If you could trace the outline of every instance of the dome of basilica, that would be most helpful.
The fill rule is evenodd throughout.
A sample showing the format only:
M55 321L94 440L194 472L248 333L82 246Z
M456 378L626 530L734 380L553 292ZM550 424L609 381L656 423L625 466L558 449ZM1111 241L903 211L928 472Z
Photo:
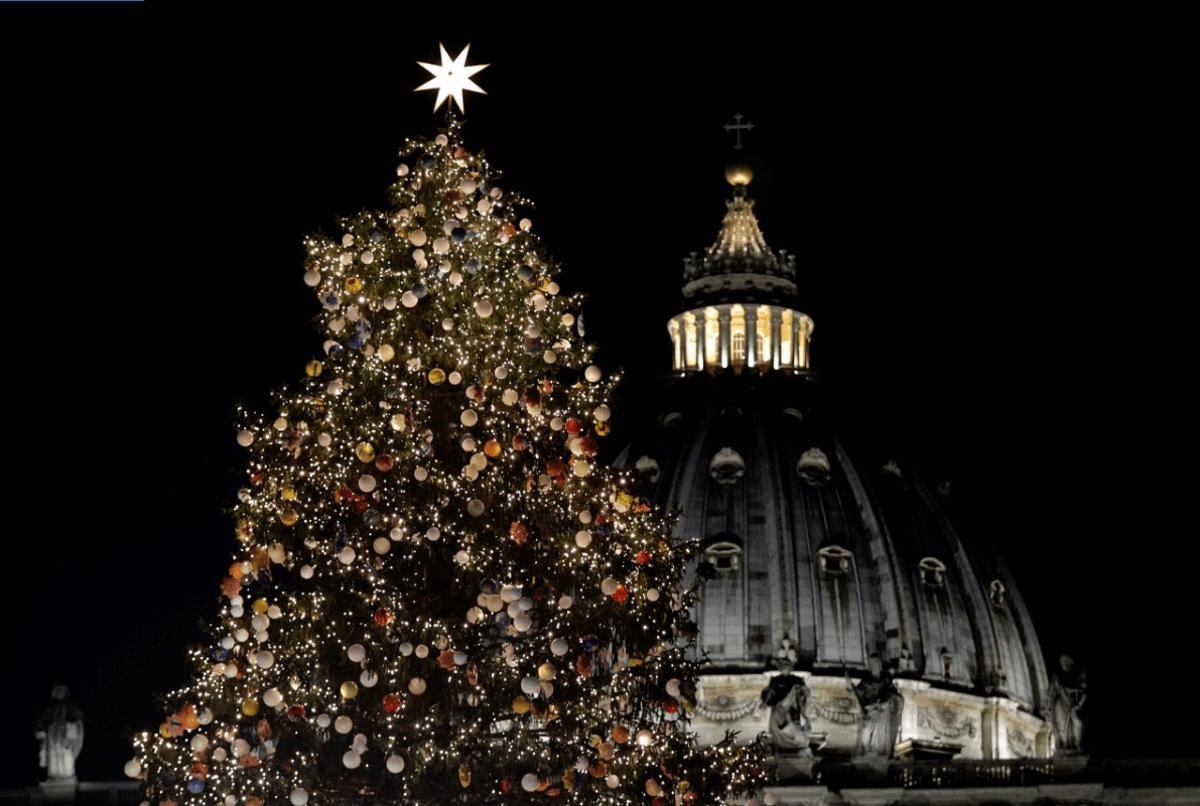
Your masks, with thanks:
M806 681L813 750L820 755L855 755L860 711L853 686L878 674L892 681L902 698L893 756L980 759L1047 758L1053 754L1053 736L1044 717L1049 686L1041 646L1016 584L996 551L957 532L947 515L948 500L901 459L879 455L834 432L821 401L821 386L809 365L814 321L800 310L793 256L770 250L755 218L746 181L735 183L719 235L707 252L684 260L683 312L669 320L672 370L616 463L638 472L659 505L680 508L676 534L700 540L702 552L690 572L706 577L696 615L699 648L710 662L700 684L694 725L705 740L716 741L731 727L748 739L767 729L768 686L774 676L791 673Z

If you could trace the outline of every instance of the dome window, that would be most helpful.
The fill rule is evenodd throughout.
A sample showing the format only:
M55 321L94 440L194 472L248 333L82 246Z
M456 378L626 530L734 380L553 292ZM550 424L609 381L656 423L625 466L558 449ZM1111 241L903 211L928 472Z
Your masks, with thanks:
M705 548L705 559L711 563L718 573L729 573L735 571L739 568L742 549L736 536L728 534L718 536Z
M931 557L926 557L921 560L919 564L919 571L922 583L928 587L937 588L942 588L945 584L945 575L946 565L939 560Z
M710 461L709 470L710 475L720 484L734 484L745 474L745 462L740 455L729 446L721 448Z
M801 456L797 464L797 473L805 481L814 486L818 486L828 482L831 476L831 467L828 457L821 449L814 447L805 451Z
M659 479L660 467L656 460L647 455L643 455L636 460L634 468L638 473L647 477L650 482L655 482Z
M849 572L852 553L848 550L837 545L832 545L821 548L818 552L821 572L827 575L834 576L842 575Z
M679 425L683 418L682 414L676 410L667 414L663 418L662 423L663 429L669 429Z
M998 579L994 579L989 586L989 597L993 605L998 608L1003 609L1006 605L1006 596L1007 590L1004 584Z
M797 409L792 407L782 409L782 414L793 419L798 423L803 424L804 422L804 416L802 412Z

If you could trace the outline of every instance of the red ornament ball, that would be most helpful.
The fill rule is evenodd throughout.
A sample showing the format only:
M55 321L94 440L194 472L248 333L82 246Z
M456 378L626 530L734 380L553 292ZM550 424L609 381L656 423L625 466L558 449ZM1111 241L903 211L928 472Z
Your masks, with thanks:
M384 696L383 701L384 710L389 713L395 713L400 707L402 703L402 700L400 696L394 693L390 693Z

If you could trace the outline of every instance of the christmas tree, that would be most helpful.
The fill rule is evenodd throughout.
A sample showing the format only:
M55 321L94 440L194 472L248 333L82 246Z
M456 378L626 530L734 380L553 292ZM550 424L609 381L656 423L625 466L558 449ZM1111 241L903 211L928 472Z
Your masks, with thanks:
M193 649L194 680L166 697L167 717L157 733L139 734L126 773L144 779L149 799L160 804L585 802L590 803L713 803L751 795L763 784L762 744L698 746L687 727L698 671L689 612L698 590L680 583L696 545L670 537L673 518L638 496L634 479L596 462L616 380L592 364L593 346L584 340L580 295L560 294L555 265L532 230L529 200L503 189L486 158L463 145L461 119L451 114L436 137L405 140L389 209L346 217L337 236L308 237L303 279L319 299L323 349L297 385L274 391L269 412L240 411L236 439L247 451L246 481L233 508L238 550L225 578L211 646ZM463 51L458 80L470 77Z

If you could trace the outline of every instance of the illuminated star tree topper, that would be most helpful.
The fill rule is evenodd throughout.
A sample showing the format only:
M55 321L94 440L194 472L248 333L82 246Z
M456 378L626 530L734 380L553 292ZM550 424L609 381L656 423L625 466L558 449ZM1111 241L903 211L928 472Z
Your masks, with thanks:
M458 105L460 111L465 112L463 94L464 90L488 94L470 78L490 65L466 65L469 48L469 43L452 61L443 45L439 43L441 58L441 65L419 62L417 63L432 74L433 78L416 88L416 91L437 89L438 93L434 108L434 112L449 98ZM453 102L448 107L453 110Z

